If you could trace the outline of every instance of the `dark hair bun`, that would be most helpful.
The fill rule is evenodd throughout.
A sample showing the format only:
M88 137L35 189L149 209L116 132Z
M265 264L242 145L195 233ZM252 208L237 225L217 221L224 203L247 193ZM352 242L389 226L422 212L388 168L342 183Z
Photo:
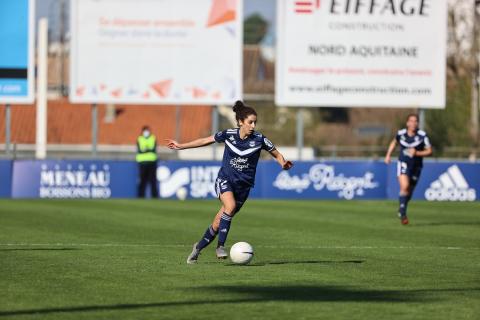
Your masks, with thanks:
M242 101L238 100L239 101L236 101L233 107L233 111L236 113L241 109L245 107L244 103Z

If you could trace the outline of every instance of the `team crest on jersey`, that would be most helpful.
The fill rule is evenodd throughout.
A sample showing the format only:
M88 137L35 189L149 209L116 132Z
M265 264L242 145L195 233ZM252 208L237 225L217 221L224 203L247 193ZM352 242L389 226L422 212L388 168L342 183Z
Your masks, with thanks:
M270 139L264 138L264 141L266 145L270 148L274 147L273 146L273 143L269 140Z
M250 141L249 144L250 147L255 147L255 141Z
M234 141L236 139L232 136L230 136L229 140Z

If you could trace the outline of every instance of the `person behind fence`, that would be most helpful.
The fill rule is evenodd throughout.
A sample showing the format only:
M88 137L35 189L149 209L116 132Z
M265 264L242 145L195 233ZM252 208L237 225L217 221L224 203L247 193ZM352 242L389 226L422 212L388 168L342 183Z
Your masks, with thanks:
M390 143L385 159L385 163L389 164L391 160L391 155L397 144L400 144L400 149L399 158L397 164L397 175L400 188L399 199L399 206L398 215L403 225L410 223L407 217L407 207L419 178L423 165L423 157L431 156L432 152L431 144L425 131L419 129L418 126L419 119L417 114L408 114L405 128L398 130L396 136Z
M151 194L152 198L158 198L158 190L156 178L157 161L158 157L156 151L157 143L155 135L152 134L149 126L143 126L141 134L137 139L137 149L136 160L138 164L138 186L137 193L138 197L143 198L145 197L147 185L150 185Z
M282 169L287 170L293 166L293 162L285 160L283 156L270 141L262 134L255 130L257 122L257 112L251 107L246 105L241 101L237 101L233 107L238 127L217 132L215 135L182 143L167 138L167 145L170 149L179 150L202 147L215 143L225 143L225 149L221 168L216 181L216 191L222 205L212 222L198 242L193 245L193 249L187 259L188 264L196 263L201 251L211 243L218 233L218 244L216 250L216 257L224 260L228 255L225 248L225 244L233 217L239 212L248 197L250 190L254 185L256 170L261 151L266 150L278 162Z

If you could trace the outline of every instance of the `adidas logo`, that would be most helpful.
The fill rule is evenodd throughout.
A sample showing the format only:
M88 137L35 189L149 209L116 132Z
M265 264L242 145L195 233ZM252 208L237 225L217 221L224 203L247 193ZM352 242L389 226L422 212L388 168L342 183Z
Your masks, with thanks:
M430 186L425 192L425 198L429 201L476 201L476 189L470 188L463 174L457 165L454 165L449 167L446 172L440 175L438 179L432 182Z

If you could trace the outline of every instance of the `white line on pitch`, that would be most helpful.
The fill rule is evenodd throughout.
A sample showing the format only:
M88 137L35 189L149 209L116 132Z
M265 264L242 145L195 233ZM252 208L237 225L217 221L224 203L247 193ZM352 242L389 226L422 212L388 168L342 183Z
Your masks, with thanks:
M403 249L426 250L434 249L439 250L480 250L478 247L439 247L417 246L293 246L271 245L259 245L255 247L274 249L342 249L353 250L358 249L358 250L381 249ZM7 247L37 247L41 246L46 247L58 246L67 247L153 247L176 248L189 247L192 245L176 244L132 244L124 243L126 244L118 243L4 243L0 243L0 246Z

